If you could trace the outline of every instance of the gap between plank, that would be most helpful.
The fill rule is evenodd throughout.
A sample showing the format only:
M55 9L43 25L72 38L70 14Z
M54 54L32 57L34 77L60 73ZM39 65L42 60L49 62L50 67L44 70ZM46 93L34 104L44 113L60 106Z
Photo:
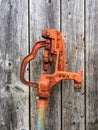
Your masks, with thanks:
M84 124L85 130L86 130L86 111L87 113L86 104L86 0L84 0L84 93L85 91L84 98L84 117L85 115L84 120Z
M30 55L30 0L28 0L28 52ZM31 100L30 96L31 98L30 88L29 86L29 104L28 102L29 108L29 130L31 130ZM31 71L30 66L30 61L29 63L29 67L28 65L29 69L29 72L28 70L29 76L28 74L29 78L29 82L30 81L30 77L31 79L30 74L30 69Z
M60 0L60 30L62 33L62 0ZM60 84L61 84L61 88L60 86L61 90L61 130L62 130L62 113L63 115L62 110L62 83L63 85L62 80Z

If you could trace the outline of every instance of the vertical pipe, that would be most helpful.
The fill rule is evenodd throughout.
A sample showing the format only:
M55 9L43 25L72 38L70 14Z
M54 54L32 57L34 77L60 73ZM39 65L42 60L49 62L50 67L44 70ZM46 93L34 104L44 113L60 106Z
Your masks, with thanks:
M43 98L39 98L38 103L38 107L37 120L37 130L45 130L46 124L46 114L48 103L48 99Z

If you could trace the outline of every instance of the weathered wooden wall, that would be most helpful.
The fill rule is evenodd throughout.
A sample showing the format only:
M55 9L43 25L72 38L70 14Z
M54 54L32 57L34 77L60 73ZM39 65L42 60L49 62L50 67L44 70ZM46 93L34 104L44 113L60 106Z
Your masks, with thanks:
M0 130L22 130L24 129L29 130L29 104L29 91L28 87L27 87L20 82L19 73L20 65L22 58L23 60L24 55L27 55L28 49L28 1L23 2L20 0L0 0Z
M85 19L86 17L85 24L85 38L86 54L86 72L85 70L86 76L86 89L85 87L86 94L85 101L86 107L85 105L86 122L86 129L89 130L97 130L98 128L98 0L87 0L85 4L86 4L85 8L86 14Z
M84 1L82 0L78 0L78 2L75 0L76 1L70 0L62 0L61 8L62 10L61 16L62 20L62 25L61 25L65 43L67 59L66 58L67 71L76 72L77 72L81 69L83 70L83 74L84 72L84 34ZM62 130L84 130L84 108L84 83L83 83L81 92L79 93L74 92L73 86L73 82L69 81L63 81L62 86Z
M20 82L19 73L20 65L22 60L32 49L33 44L37 41L41 39L41 30L44 28L51 28L56 29L62 32L65 44L66 54L66 59L67 71L76 72L81 69L83 70L83 83L81 92L79 93L74 92L73 87L73 81L63 81L56 85L52 91L51 96L49 100L49 105L47 113L47 130L98 130L98 65L98 0L23 0L25 1L17 0L0 0L0 57L0 121L0 130L36 130L36 113L37 105L36 92L35 88L30 89L24 85ZM30 64L26 70L26 78L31 80L38 81L41 72L42 62L42 48L38 53L36 58Z

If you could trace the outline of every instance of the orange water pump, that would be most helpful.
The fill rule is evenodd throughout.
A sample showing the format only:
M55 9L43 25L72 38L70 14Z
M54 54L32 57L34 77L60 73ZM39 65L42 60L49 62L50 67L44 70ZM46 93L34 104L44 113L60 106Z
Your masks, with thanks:
M58 31L51 29L44 29L42 32L42 37L46 39L47 40L37 42L34 46L30 55L26 56L22 62L21 66L20 77L22 82L27 85L33 87L34 84L38 84L37 96L45 98L48 98L50 96L50 92L53 86L59 82L59 81L64 80L74 80L74 86L75 90L79 91L81 89L82 77L82 71L80 71L77 73L67 72L66 69L65 55L64 42L62 38L62 34ZM30 82L25 80L24 76L25 68L27 64L29 61L34 59L39 48L41 48L42 47L46 48L45 49L43 53L43 72L40 76L40 80L39 83ZM49 72L49 67L53 64L55 64L54 68L54 72L50 73Z

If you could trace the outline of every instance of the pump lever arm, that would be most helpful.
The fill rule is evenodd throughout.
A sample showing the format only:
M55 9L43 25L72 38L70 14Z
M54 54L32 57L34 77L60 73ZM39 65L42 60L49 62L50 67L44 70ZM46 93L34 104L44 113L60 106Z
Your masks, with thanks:
M20 73L20 78L23 83L28 86L32 86L31 87L35 84L36 84L38 83L26 81L25 78L25 74L24 76L26 66L29 61L34 59L39 48L44 47L45 47L45 45L46 41L40 41L36 43L35 44L32 49L31 53L23 59L21 66Z

